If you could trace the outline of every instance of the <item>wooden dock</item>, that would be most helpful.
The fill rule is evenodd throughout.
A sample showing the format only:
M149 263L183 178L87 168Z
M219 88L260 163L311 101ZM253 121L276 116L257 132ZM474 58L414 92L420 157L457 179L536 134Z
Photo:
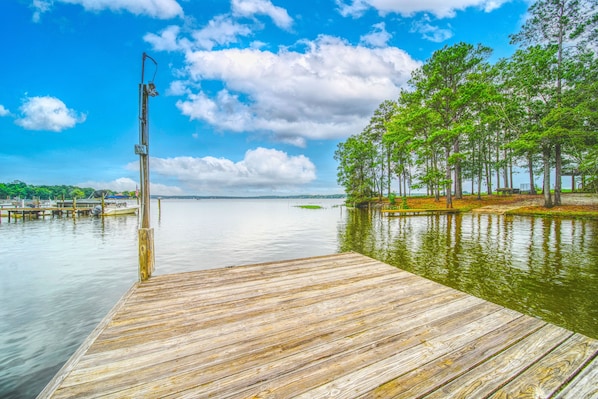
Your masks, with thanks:
M455 209L451 208L449 209L382 209L381 212L389 216L409 216L426 215L449 214L454 214L462 212L460 209Z
M83 215L87 216L90 215L93 208L91 207L68 208L62 207L16 207L12 208L0 208L0 219L6 215L9 222L13 219L20 218L23 220L30 219L28 220L35 219L44 218L47 216L60 216L64 215L69 216L79 216Z
M598 341L449 288L356 253L334 255L254 265L159 276L133 286L41 393L39 398L330 398L513 398L598 398Z

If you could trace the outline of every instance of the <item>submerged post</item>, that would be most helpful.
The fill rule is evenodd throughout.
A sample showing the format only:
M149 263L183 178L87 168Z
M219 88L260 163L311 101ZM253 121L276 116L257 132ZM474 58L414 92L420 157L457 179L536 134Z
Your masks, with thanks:
M140 213L141 227L138 231L139 265L139 278L142 282L150 278L154 268L154 250L153 229L150 228L150 216L149 212L150 194L149 167L149 139L148 110L148 98L157 96L158 93L153 82L153 78L146 84L144 80L144 68L146 59L150 59L155 64L157 72L157 62L151 57L144 52L142 56L142 64L141 81L139 85L139 144L135 146L135 153L140 156L140 177L141 199Z

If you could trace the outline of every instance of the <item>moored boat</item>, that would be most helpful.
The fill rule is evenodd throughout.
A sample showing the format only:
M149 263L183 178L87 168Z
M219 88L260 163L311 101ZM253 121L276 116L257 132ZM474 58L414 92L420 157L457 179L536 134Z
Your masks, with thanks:
M139 207L138 205L130 205L125 202L120 202L116 203L106 203L102 210L102 205L96 205L92 210L91 214L95 216L109 216L128 215L132 215L136 214Z

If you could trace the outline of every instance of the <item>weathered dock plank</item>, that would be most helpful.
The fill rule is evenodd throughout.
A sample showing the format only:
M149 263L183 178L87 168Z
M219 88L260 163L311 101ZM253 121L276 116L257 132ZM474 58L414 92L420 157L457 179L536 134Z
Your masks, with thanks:
M596 390L591 386L597 373L598 341L454 290L358 254L346 253L327 256L154 277L133 287L113 309L39 396L43 398L122 398L133 397L156 398L241 398L334 397L338 398L503 397L524 396L533 391L534 397L595 397Z

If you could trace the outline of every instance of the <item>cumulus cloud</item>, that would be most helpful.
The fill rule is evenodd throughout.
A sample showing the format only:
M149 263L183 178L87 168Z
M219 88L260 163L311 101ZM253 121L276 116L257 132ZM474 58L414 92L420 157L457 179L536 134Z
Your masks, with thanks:
M0 105L0 117L2 117L10 115L10 111L7 109L2 105Z
M60 3L75 4L83 6L85 10L97 12L108 9L115 12L126 11L136 15L143 15L160 19L168 19L183 15L183 10L176 0L52 0L33 0L31 7L34 9L33 19L34 23L39 21L41 14L48 12L51 8L53 3Z
M139 186L139 182L130 178L122 177L111 181L88 181L75 184L81 187L92 187L99 190L110 190L115 192L130 191L135 191ZM185 193L180 187L154 183L150 183L150 193L153 195L181 195Z
M271 18L275 25L283 29L289 29L292 25L293 21L285 9L273 5L271 1L267 0L232 0L232 11L234 16L248 17L252 17L255 15L265 15Z
M217 16L208 22L207 26L197 31L193 32L192 36L194 40L194 48L211 49L217 45L226 45L238 42L238 37L249 36L252 32L250 28L237 22L228 16Z
M416 1L410 0L335 0L341 15L346 16L359 17L366 11L371 8L376 10L383 15L390 13L396 13L405 16L411 16L420 12L428 12L439 18L451 18L455 16L456 11L465 9L470 7L474 7L490 12L500 7L511 0L420 0Z
M205 121L221 129L239 132L255 132L272 134L275 140L302 146L310 139L325 139L346 137L359 131L366 125L373 111L383 100L395 98L410 76L410 72L421 65L405 52L395 47L373 48L351 45L340 39L328 36L321 36L314 41L302 41L302 51L293 51L282 49L275 53L256 49L225 49L217 51L190 51L186 53L186 70L189 84L186 97L177 102L177 107L192 120ZM222 81L225 87L214 94L190 87L205 79ZM178 82L177 87L178 92L184 92Z
M22 117L15 120L16 124L28 130L45 130L57 132L74 127L77 123L81 123L85 121L86 115L70 109L58 98L47 96L41 97L30 97L25 99L23 105L19 108Z
M52 4L50 0L33 0L31 6L29 7L33 8L34 12L32 18L33 22L37 23L41 20L41 15L51 9Z
M371 32L361 37L360 45L354 46L339 38L323 35L313 40L302 40L287 48L270 51L259 42L248 48L228 47L253 34L253 30L238 21L239 17L250 18L259 15L268 15L280 27L290 27L292 23L286 11L275 6L268 0L231 0L231 13L216 16L200 29L192 30L187 27L170 26L157 33L147 33L144 38L156 51L178 51L185 54L185 66L177 70L177 80L170 85L167 94L182 97L176 104L182 114L193 120L206 122L221 130L265 136L277 141L304 147L308 140L343 138L360 131L368 122L371 114L382 101L395 98L409 78L412 71L421 65L405 52L395 47L387 47L391 37L383 23L374 25ZM216 81L217 85L203 84Z
M122 177L109 182L103 181L95 181L91 180L75 184L78 186L83 187L92 187L98 190L109 190L117 192L128 191L134 191L139 186L139 182L134 181L133 179L129 178Z
M426 14L425 14L420 20L414 21L411 28L411 32L416 32L421 34L422 38L436 43L439 43L449 39L454 35L451 29L441 28L437 26L432 25L430 17Z
M156 51L194 50L199 49L210 50L215 47L238 43L239 38L251 36L253 32L249 26L239 22L237 18L253 18L257 15L265 15L270 17L276 26L283 29L290 29L293 22L285 9L273 5L269 0L232 0L230 14L216 15L202 28L191 31L191 39L180 37L181 28L175 25L167 27L158 33L148 33L144 36L144 40L152 45ZM258 41L252 47L260 47Z
M373 25L373 30L369 33L360 37L360 43L374 47L386 47L388 42L391 38L391 35L386 30L384 21L383 22Z
M163 184L155 183L150 182L150 191L151 195L184 195L185 191L181 188L177 186L172 186Z
M246 152L243 160L237 162L227 159L208 156L202 158L190 157L158 158L152 157L149 164L153 174L169 178L174 178L190 188L203 191L209 187L219 187L223 189L240 189L247 190L276 189L301 186L316 179L316 167L305 155L291 156L282 151L260 147ZM134 170L139 167L136 163L130 163L127 168Z
M191 33L191 39L180 37L181 28L175 25L167 27L157 34L152 33L148 33L144 36L144 40L152 45L155 50L160 51L187 51L197 49L201 49L210 50L217 46L222 46L237 43L240 37L250 36L252 33L251 29L247 26L237 22L228 15L217 16L210 20L206 26L201 29L195 30Z
M154 50L159 51L172 51L179 50L185 46L178 42L178 35L180 31L180 27L174 25L166 28L162 30L159 34L149 33L144 36L144 40L149 43L153 46Z

